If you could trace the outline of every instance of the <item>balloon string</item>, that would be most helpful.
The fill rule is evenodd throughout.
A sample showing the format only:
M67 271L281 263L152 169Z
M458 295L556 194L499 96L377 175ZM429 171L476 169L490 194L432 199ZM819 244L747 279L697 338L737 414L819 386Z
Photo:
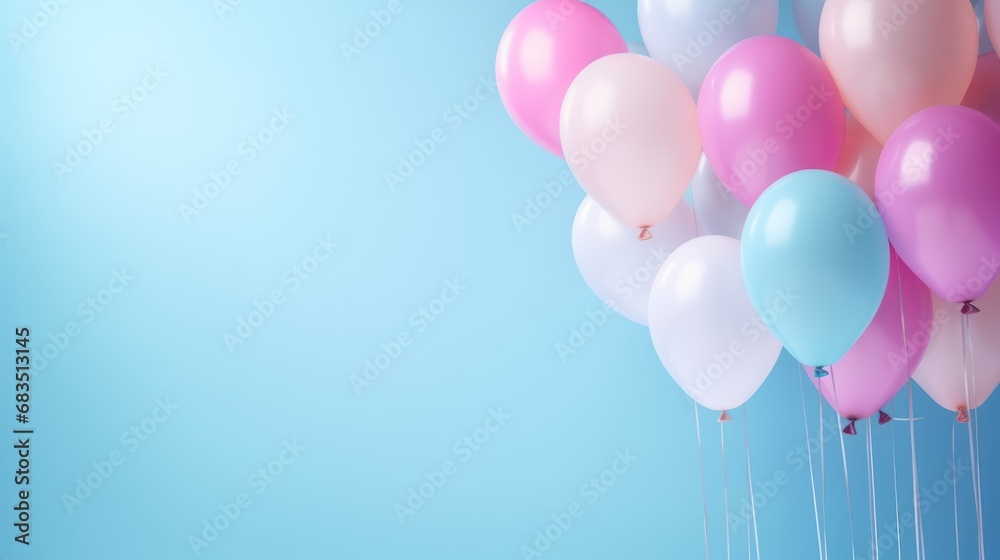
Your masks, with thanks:
M746 404L743 405L744 432L747 469L747 477L749 490L750 506L753 523L753 534L756 554L756 558L760 560L759 537L753 487L748 430ZM748 547L749 545L749 529L748 531Z
M869 477L868 485L870 489L869 498L871 506L872 536L872 541L873 557L878 560L880 556L880 551L878 545L878 526L877 507L876 476L874 462L872 425L870 417L867 421L867 457Z
M960 560L960 537L959 526L958 503L957 496L958 492L957 487L957 470L953 475L952 486L953 484L953 492L954 522L955 534L956 560ZM956 458L955 446L956 436L955 423L952 424L951 435L952 466L954 467Z
M726 422L719 422L720 429L721 451L723 483L725 509L726 531L726 538L727 560L731 559L730 552L731 548L730 537L730 532L728 528L729 518L728 482L726 463L726 452L724 432Z
M976 448L974 468L974 480L977 490L978 499L976 504L979 523L979 550L980 558L985 558L984 540L985 536L982 525L983 514L982 497L982 488L980 474L980 445L978 425L978 406L970 411L970 420L975 436L975 442ZM976 384L974 353L974 347L972 335L972 327L970 318L968 342L969 354L969 368L972 373L972 393L973 401L978 403Z
M824 560L828 559L828 541L827 518L826 493L825 458L825 454L823 396L821 391L817 391L818 406L820 429L819 437L820 443L821 488L823 529L823 534Z
M890 423L892 442L893 475L894 487L894 495L895 529L896 544L898 560L902 560L902 547L899 520L899 493L898 480L897 457L895 429L894 424ZM893 399L890 404L893 417L895 417L895 402Z
M708 518L707 497L705 479L705 474L701 435L700 430L700 422L697 403L693 403L694 405L696 433L697 439L699 463L701 476L701 486L703 502L703 523L705 552L706 560L710 560L708 525Z
M803 376L799 375L799 380L805 431L806 437L806 449L808 457L810 481L814 511L814 517L816 530L818 550L820 560L824 559L822 539L820 529L818 508L815 479L813 467L812 452L810 444L810 434L804 387ZM821 431L819 439L822 443L823 435ZM822 410L820 410L820 417L822 420Z
M915 536L915 559L920 560L925 557L923 553L923 538L922 513L919 506L919 488L915 450L915 437L912 380L909 361L910 355L908 349L908 342L906 328L905 308L903 302L903 293L900 262L898 254L893 252L895 266L897 273L897 291L899 299L899 304L904 353L908 377L909 425L912 474L914 517L916 525Z
M845 480L846 500L849 517L849 526L851 538L851 543L852 559L856 560L855 541L855 537L853 519L853 512L851 504L851 494L849 480L849 475L843 431L839 430L840 438L840 443L842 458ZM829 377L830 377L834 399L837 406L835 408L839 409L839 399L837 395L836 384L836 378L832 364L829 369L830 371ZM838 411L838 417L840 416Z
M912 474L914 515L916 521L915 544L916 560L926 559L924 547L922 509L919 506L920 497L918 473L915 446L915 435L914 420L909 421L910 437L911 464ZM908 383L908 392L909 416L914 419L913 394L913 383L912 376Z
M972 402L970 398L970 372L968 354L970 323L968 315L962 314L962 320L963 342L963 357L965 392L967 410L972 411L977 403ZM982 532L982 519L981 512L979 508L980 499L978 486L975 479L975 471L973 471L973 488L974 502L976 507L977 535L977 544L982 541L983 537ZM973 426L971 418L967 423L968 428L968 432L970 459L970 464L975 470L977 451L974 439ZM982 553L982 548L980 545L979 549L980 555L980 560L984 560Z

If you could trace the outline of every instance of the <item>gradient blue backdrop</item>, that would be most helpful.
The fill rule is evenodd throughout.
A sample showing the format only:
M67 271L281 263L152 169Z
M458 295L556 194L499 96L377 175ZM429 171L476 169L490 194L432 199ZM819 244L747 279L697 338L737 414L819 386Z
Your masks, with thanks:
M496 42L524 2L398 2L402 9L361 52L346 57L342 48L389 2L243 2L221 15L214 1L67 2L24 44L13 47L10 39L46 2L5 1L0 19L9 43L0 55L4 108L0 113L0 259L4 271L1 321L12 364L15 326L30 326L36 360L32 384L31 547L14 544L14 439L8 434L0 451L0 558L173 559L197 557L190 540L243 492L252 502L198 554L203 558L514 559L576 501L582 513L541 555L548 560L703 558L702 501L692 405L658 363L645 328L612 316L566 361L555 350L601 306L578 275L570 250L570 223L583 193L572 183L527 226L518 230L511 219L567 168L524 137L508 119L495 92L481 88L472 110L457 118L453 108L492 80ZM808 471L793 455L805 439L798 369L786 355L747 409L753 474L764 503L757 509L761 552L767 558L816 558L816 533ZM878 521L895 520L892 450L895 429L901 509L912 510L907 424L875 429ZM954 417L916 391L919 473L926 488L945 478ZM708 412L702 415L712 557L722 559L726 544L719 426ZM831 439L825 451L831 558L847 558L850 539L838 439ZM855 535L860 556L870 538L863 437L848 440ZM926 548L933 558L953 557L954 539L951 485L926 513ZM730 512L739 515L746 492L742 413L726 430ZM996 399L982 410L985 526L995 525L994 494ZM438 127L447 138L405 182L390 189L384 174ZM52 166L107 117L115 129L61 182ZM273 290L282 290L282 303L231 353L225 339ZM187 221L181 209L232 159L241 172ZM454 463L442 486L402 522L397 507L447 460ZM284 109L294 117L251 162L240 145ZM370 385L351 383L401 332L410 343ZM639 40L634 2L596 1L630 40ZM958 480L964 553L974 548L971 476ZM592 495L588 481L613 465L618 451L639 458L602 493ZM166 74L127 114L114 102L141 84L149 66ZM285 273L308 262L321 237L339 246L297 285ZM0 384L0 424L14 428L13 375ZM732 554L747 554L746 525L733 524ZM433 300L455 279L463 287L447 306ZM884 530L884 557L896 557L894 532ZM806 386L811 426L816 429L816 391ZM914 533L905 528L901 554L913 558ZM501 427L486 420L493 410L509 417ZM419 320L420 308L433 308L434 322ZM112 279L123 272L134 278L123 288ZM465 436L481 438L475 450L461 442ZM967 442L959 432L958 452L966 457ZM794 36L786 12L781 31ZM127 435L137 425L144 441ZM987 549L1000 546L991 532Z

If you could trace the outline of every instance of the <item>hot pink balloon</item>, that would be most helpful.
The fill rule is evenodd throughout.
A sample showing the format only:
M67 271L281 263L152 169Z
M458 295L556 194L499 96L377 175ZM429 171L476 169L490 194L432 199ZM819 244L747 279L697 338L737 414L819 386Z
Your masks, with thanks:
M627 44L614 26L600 11L579 0L540 0L521 10L509 25L501 39L496 60L497 85L503 104L514 121L527 136L555 155L562 157L559 129L560 108L564 97L571 83L581 70L594 61L609 54L628 52Z
M979 111L990 117L1000 125L1000 57L994 51L979 57L972 81L961 104Z
M698 114L705 155L720 180L747 207L751 207L763 191L778 179L793 172L806 169L834 170L845 138L845 108L832 76L819 58L805 47L790 39L774 36L758 36L741 41L724 54L710 70L703 84L698 101Z
M997 213L1000 206L1000 126L978 111L960 106L936 106L921 111L908 119L894 132L884 147L876 175L876 201L890 240L900 256L917 276L934 292L950 302L971 302L982 296L992 283L1000 267L1000 220Z
M921 345L918 333L932 323L934 316L931 291L890 251L890 275L885 295L873 320L853 347L830 370L830 375L816 379L813 367L805 367L807 374L820 389L824 397L839 414L851 421L867 418L879 412L901 389L920 363L926 349L926 336ZM904 344L901 308L906 327L906 340Z

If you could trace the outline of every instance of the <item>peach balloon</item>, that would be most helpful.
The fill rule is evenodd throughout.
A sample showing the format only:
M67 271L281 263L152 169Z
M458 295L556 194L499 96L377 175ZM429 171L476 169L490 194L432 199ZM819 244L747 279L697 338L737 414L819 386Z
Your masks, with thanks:
M851 180L860 186L871 199L875 201L875 176L878 163L883 147L854 116L849 114L847 118L845 140L835 172Z
M647 229L664 221L683 197L701 158L701 147L695 102L685 84L667 68L651 58L635 54L625 53L605 56L587 66L571 84L561 107L560 134L563 151L571 171L585 191L620 224L641 229L640 239L647 239L650 234Z
M904 120L923 109L936 105L956 105L960 103L972 78L978 53L978 28L973 6L969 1L949 0L827 0L820 22L820 45L823 59L829 68L849 109L877 140L883 143Z
M912 354L918 346L926 346L926 351L912 378L941 406L951 411L970 410L982 405L1000 384L1000 345L996 344L1000 336L1000 284L995 284L976 302L983 312L969 316L974 362L975 392L970 378L967 399L963 359L963 337L961 304L948 302L937 296L933 295L934 319L928 324L923 324L914 332L907 332Z
M987 115L1000 125L1000 57L992 52L981 56L978 61L973 79L963 100L962 105L975 109Z

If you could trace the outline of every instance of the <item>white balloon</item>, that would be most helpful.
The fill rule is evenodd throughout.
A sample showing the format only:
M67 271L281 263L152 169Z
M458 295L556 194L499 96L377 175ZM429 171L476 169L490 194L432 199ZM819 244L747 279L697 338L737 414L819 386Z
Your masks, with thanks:
M934 316L932 324L922 325L915 333L907 333L907 340L911 349L924 345L928 347L912 378L942 407L954 411L960 408L972 409L982 405L1000 384L1000 346L997 342L1000 335L1000 284L994 284L975 304L983 311L970 316L970 323L975 384L975 392L970 378L969 391L967 400L963 360L962 304L948 302L934 294Z
M579 270L591 290L612 309L636 323L647 325L648 300L650 289L660 267L675 249L696 235L693 211L688 203L682 200L663 223L650 228L653 238L643 241L637 239L634 228L624 226L618 223L590 197L586 197L580 205L573 224L572 237L573 252Z
M638 17L642 38L652 57L679 76L697 99L702 83L710 68L724 52L737 43L752 36L775 34L778 26L779 12L779 0L638 0Z
M703 233L709 235L723 235L740 240L749 211L725 186L719 179L703 154L691 184L692 198L697 220Z
M760 387L776 363L782 347L755 311L745 287L741 268L740 241L724 236L705 236L689 241L675 251L661 268L654 283L650 297L649 318L650 333L659 358L675 382L701 405L714 410L730 410L744 404Z

